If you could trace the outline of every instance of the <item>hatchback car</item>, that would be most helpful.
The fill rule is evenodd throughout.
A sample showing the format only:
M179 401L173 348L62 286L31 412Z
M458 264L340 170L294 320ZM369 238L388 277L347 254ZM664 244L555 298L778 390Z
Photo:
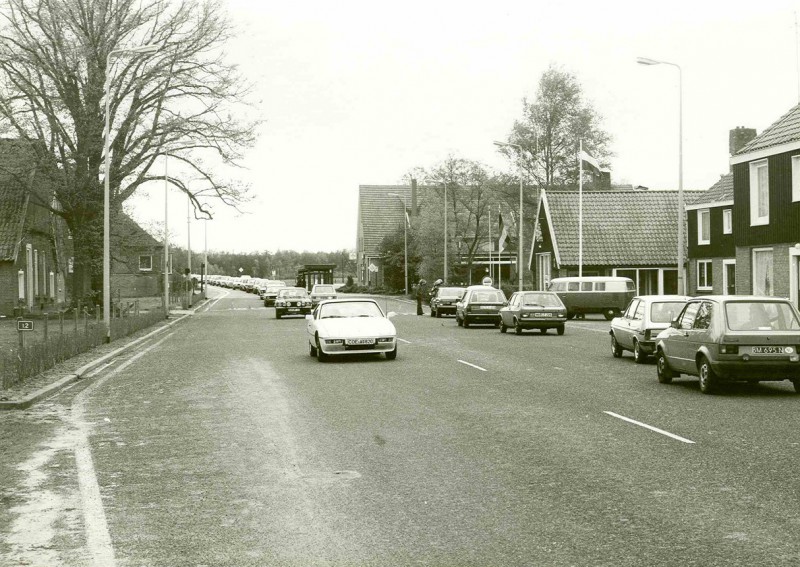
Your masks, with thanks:
M307 337L310 355L317 357L321 363L333 356L376 353L383 353L387 359L392 360L397 357L397 347L396 330L390 319L393 313L385 315L376 301L368 298L322 300L310 315L306 315L307 325Z
M487 285L476 285L467 287L462 297L456 304L456 321L458 325L466 328L473 324L489 324L500 327L500 309L507 304L504 293L500 290Z
M500 309L500 332L505 333L508 328L513 328L518 335L527 329L539 329L541 333L546 333L548 329L556 328L558 335L563 335L565 331L565 323L567 319L567 309L556 293L543 291L519 291L513 293L506 306Z
M279 290L287 287L285 283L268 282L267 286L264 290L260 295L264 302L264 306L267 307L274 306Z
M613 319L609 329L612 356L620 358L625 350L633 353L635 362L642 363L646 361L647 357L655 354L656 337L661 331L669 327L671 323L679 313L690 297L677 295L645 295L633 297L622 315Z
M439 318L445 314L456 315L456 304L462 296L466 288L462 287L437 287L434 291L430 301L431 312L430 313L431 317L435 317Z
M311 297L312 305L315 306L322 300L327 299L337 299L337 293L335 287L331 284L315 284L312 288L310 296Z
M705 394L713 393L721 382L743 381L750 382L791 380L796 392L800 393L800 314L788 299L754 296L708 296L691 299L669 327L659 334L656 348L658 381L662 383L670 383L672 379L683 374L698 376L701 390Z
M311 300L306 289L298 287L284 287L279 290L275 302L275 308L276 318L280 320L283 316L292 315L305 315L310 313L312 308Z

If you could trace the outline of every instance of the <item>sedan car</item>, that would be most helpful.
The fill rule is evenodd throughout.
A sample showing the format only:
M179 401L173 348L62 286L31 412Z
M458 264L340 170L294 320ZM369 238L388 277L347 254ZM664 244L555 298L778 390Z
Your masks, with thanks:
M337 294L336 290L332 284L315 284L312 289L310 294L313 307L316 306L321 300L330 299L337 299Z
M791 380L796 392L800 393L800 314L790 300L774 297L746 296L705 296L691 299L669 327L658 335L656 350L658 381L669 384L674 378L683 374L698 376L701 390L705 394L713 393L721 382L742 381L750 382Z
M274 306L279 290L280 290L288 286L283 282L277 283L269 282L264 290L260 295L264 302L264 306L267 307Z
M306 315L307 325L307 333L310 356L316 356L321 363L333 356L356 354L383 353L387 359L392 360L397 357L397 345L396 330L389 318L393 313L385 315L376 301L368 298L322 300L310 315Z
M546 333L548 329L555 328L560 336L565 333L565 323L567 319L567 310L560 298L554 292L538 291L519 291L513 293L507 305L500 309L500 332L505 333L508 328L513 328L518 336L526 329L539 329L541 333Z
M636 363L644 363L647 358L655 353L656 337L660 332L669 327L672 321L690 298L686 296L674 295L644 295L634 297L630 302L621 316L613 319L610 328L611 352L614 357L620 358L625 350L632 352Z
M445 314L456 315L456 304L462 296L466 288L462 287L437 287L431 297L430 304L431 309L430 316L439 318Z
M276 319L280 319L284 316L291 315L305 315L310 313L312 308L311 300L307 292L304 288L296 287L284 287L279 290L275 302L275 307Z
M500 310L506 303L506 298L502 291L488 285L476 285L467 287L462 297L456 304L456 321L458 325L466 328L473 324L489 324L500 327Z

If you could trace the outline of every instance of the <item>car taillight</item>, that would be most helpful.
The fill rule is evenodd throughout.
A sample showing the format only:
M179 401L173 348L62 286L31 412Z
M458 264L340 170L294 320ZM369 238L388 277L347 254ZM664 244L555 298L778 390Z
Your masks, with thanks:
M727 344L721 344L719 348L720 350L720 354L739 354L739 345Z

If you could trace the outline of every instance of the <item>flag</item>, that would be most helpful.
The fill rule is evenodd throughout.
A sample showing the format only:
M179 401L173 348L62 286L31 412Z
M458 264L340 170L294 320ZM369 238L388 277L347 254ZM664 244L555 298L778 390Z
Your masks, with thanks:
M599 162L593 157L586 152L580 149L579 154L579 160L583 163L588 165L594 173L607 172L611 171L607 168L604 168L600 166Z
M508 236L508 231L504 224L502 216L499 212L498 214L499 224L499 234L500 234L499 238L498 251L501 252L505 249L505 243Z
M407 209L405 212L405 219L407 228L410 228L411 226L409 215Z

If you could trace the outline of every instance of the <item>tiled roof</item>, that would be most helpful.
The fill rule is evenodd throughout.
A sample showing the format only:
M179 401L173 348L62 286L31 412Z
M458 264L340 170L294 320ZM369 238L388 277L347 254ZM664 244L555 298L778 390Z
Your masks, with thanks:
M390 196L389 193L396 193L411 207L411 187L406 185L359 185L359 218L363 239L363 252L369 256L379 255L379 248L385 236L403 225L403 205L398 197Z
M686 199L686 205L695 205L716 203L720 202L733 200L733 173L728 173L721 176L719 180L706 191L700 191L696 192L696 196L691 202Z
M591 191L583 193L583 265L636 266L663 266L677 263L677 222L678 193L674 191ZM559 255L562 265L577 265L579 252L578 221L578 193L574 191L546 191L546 198ZM694 198L695 192L685 191L683 197Z
M14 261L18 244L22 234L25 210L27 202L27 194L20 183L20 179L25 179L35 162L35 156L28 142L15 139L0 139L0 261Z
M800 104L790 110L747 144L738 152L734 155L740 155L790 142L800 140Z
M120 246L129 247L157 247L162 244L146 231L125 213L119 213L111 219L111 231L110 238L114 240L110 244L115 247Z

